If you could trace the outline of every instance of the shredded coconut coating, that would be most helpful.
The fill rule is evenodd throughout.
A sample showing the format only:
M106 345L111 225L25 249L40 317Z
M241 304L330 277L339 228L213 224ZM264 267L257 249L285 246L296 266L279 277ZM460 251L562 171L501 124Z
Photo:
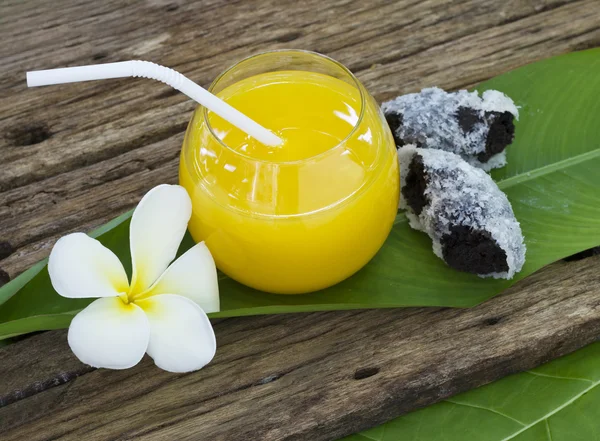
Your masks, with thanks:
M487 112L509 112L518 120L518 110L513 101L503 93L493 90L484 91L481 98L477 91L469 92L465 90L449 93L437 87L423 89L421 92L400 96L383 104L382 109L386 115L392 114L401 115L402 124L394 129L396 139L401 139L407 144L414 144L422 148L438 149L458 154L470 164L488 171L506 164L506 157L504 151L494 155L488 161L482 162L476 157L485 151L487 138L490 130L491 121ZM460 125L458 115L461 108L467 108L479 121L472 124L467 131Z
M398 155L401 171L401 187L405 186L410 164L416 153L423 158L424 169L427 184L424 193L428 202L417 216L401 194L400 208L407 210L407 214L411 227L425 232L432 238L434 254L443 259L442 251L442 237L449 234L452 226L467 226L473 231L487 231L496 243L506 254L507 271L479 275L483 277L489 277L509 279L522 269L525 261L526 248L519 223L516 219L509 201L487 173L470 165L455 154L439 150L416 148L413 144L399 148Z

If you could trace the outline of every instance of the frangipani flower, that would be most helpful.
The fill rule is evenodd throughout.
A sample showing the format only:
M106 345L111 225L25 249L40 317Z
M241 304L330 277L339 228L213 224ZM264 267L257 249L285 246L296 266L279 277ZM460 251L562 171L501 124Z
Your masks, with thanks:
M69 328L68 342L75 355L83 362L92 366L116 369L125 369L136 365L147 352L158 367L171 372L187 372L200 369L212 360L216 350L215 335L206 313L219 310L218 282L214 260L204 242L194 246L171 265L184 234L192 211L191 201L184 187L173 185L160 185L149 191L142 199L134 211L130 226L130 244L132 264L132 278L130 283L123 266L115 254L96 240L82 233L70 234L57 241L50 255L48 267L53 288L62 296L70 298L98 298L74 317Z

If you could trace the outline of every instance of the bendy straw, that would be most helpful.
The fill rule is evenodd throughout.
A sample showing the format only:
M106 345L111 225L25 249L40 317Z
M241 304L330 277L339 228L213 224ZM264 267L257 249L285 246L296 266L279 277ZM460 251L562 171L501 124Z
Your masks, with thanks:
M149 78L160 81L178 90L259 141L265 145L272 146L280 145L283 141L272 132L257 123L208 91L175 70L147 61L134 60L130 61L55 69L27 72L27 83L30 87L124 77L140 77Z

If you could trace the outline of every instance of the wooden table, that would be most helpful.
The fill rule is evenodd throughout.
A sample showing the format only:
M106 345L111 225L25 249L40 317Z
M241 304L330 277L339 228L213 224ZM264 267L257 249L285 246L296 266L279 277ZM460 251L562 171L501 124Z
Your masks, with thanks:
M160 183L176 183L179 148L194 104L169 88L146 80L118 80L26 90L24 74L27 70L142 58L174 67L205 86L228 65L250 54L276 48L303 48L325 53L347 65L380 101L431 85L452 89L468 86L535 60L600 45L600 2L596 0L415 1L283 0L239 1L211 0L192 2L159 0L135 1L60 0L56 1L2 0L0 11L0 268L13 277L47 255L56 239L68 232L90 230L134 206L147 190ZM128 371L95 370L76 361L66 343L66 331L45 332L0 350L0 432L3 440L81 439L216 440L331 440L381 423L403 413L557 357L593 341L600 333L600 260L599 256L568 263L558 262L523 281L503 295L473 309L403 309L301 314L215 320L219 350L213 363L199 372L179 376L160 371L148 359Z

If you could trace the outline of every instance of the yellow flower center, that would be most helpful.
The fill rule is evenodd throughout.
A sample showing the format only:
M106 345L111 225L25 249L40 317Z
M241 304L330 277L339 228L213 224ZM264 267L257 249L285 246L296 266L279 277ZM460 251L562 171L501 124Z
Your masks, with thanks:
M142 289L138 286L128 286L125 290L120 291L119 297L125 305L128 305L136 302L136 300L141 300L145 299L152 290L150 289L152 288Z

